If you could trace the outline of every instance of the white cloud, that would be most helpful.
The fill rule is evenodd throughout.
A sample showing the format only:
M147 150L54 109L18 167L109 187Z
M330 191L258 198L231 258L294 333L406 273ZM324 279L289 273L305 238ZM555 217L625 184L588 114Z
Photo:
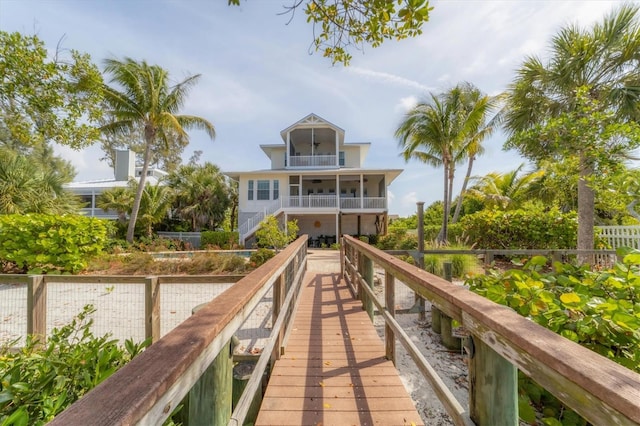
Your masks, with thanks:
M412 80L396 75L355 66L347 67L347 72L351 73L378 81L380 81L392 85L408 87L414 89L424 92L434 90L433 88Z
M394 109L396 112L405 113L407 112L417 105L419 99L415 96L407 96L409 97L404 97L399 100Z

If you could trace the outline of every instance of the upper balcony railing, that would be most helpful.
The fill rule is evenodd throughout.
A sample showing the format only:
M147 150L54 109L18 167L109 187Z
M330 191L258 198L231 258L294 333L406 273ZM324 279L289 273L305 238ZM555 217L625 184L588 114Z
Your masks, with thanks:
M362 198L358 197L342 197L338 198L335 194L327 195L319 195L296 196L282 197L282 208L337 208L339 202L340 209L384 209L386 206L386 199L383 197L366 197Z
M289 167L337 167L337 155L304 155L302 156L290 156Z

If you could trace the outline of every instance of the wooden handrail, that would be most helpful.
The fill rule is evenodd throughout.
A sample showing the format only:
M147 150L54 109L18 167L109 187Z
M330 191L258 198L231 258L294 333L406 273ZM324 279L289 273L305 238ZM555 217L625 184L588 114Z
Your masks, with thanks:
M228 289L130 362L56 417L49 425L111 425L160 424L169 416L196 381L248 316L273 283L291 262L296 262L300 250L306 251L307 239L304 235L266 263Z
M461 286L455 285L351 237L345 236L343 239L347 255L353 251L370 259L421 296L437 305L442 312L458 321L469 331L476 342L485 344L557 397L564 403L593 424L640 424L640 375L519 315L509 308L495 303L476 294Z

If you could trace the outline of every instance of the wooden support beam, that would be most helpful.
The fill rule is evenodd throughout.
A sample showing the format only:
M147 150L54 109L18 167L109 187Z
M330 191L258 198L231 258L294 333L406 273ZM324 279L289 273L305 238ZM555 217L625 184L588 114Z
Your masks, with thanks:
M145 338L151 338L152 342L156 342L161 338L160 319L160 289L158 277L147 277L145 280Z
M29 277L27 299L27 333L38 337L43 344L46 337L47 301L47 284L43 275L33 275Z
M369 288L373 289L374 285L373 278L373 261L369 258L363 255L363 271L362 275L366 282ZM373 321L374 307L373 302L369 296L364 292L362 293L363 301L363 306L372 321Z
M393 275L389 273L385 273L385 304L386 310L392 318L395 318L395 279ZM392 361L395 366L396 364L395 335L390 325L385 322L385 350L386 358Z
M517 368L510 363L479 339L470 337L472 350L469 365L469 372L470 418L479 426L490 426L495 425L518 426L518 403Z

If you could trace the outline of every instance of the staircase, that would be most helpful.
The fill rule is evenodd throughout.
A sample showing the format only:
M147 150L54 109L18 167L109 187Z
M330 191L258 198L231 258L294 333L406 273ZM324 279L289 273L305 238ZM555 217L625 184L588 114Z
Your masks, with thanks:
M239 227L240 244L244 245L247 239L256 232L260 224L264 218L270 215L274 215L276 216L281 213L282 209L282 200L276 200L268 206L262 211L257 213L252 217L242 224Z

